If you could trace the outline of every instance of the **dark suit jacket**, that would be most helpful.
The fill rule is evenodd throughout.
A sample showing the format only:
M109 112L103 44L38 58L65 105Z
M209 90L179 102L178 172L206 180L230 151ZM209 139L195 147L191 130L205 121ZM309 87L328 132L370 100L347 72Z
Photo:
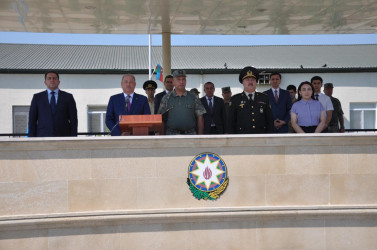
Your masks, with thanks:
M272 111L273 116L273 120L278 119L283 120L287 123L278 130L274 129L275 134L276 133L288 133L288 124L290 120L290 110L292 106L292 103L289 92L285 90L280 88L279 92L279 96L278 103L276 103L275 99L275 95L271 88L263 93L267 94L269 97L270 103Z
M33 95L29 113L28 132L28 137L42 137L65 136L77 136L77 128L78 124L76 104L72 94L59 90L55 114L52 113L48 98L48 94L47 90Z
M229 115L228 120L229 124L227 128L229 134L235 133L238 134L254 134L269 133L273 133L273 123L272 114L268 97L265 93L255 92L254 100L249 100L243 91L242 93L231 96L231 103L229 111Z
M134 93L130 113L126 109L126 105L125 98L123 93L115 95L110 97L109 102L107 107L106 118L106 124L111 133L112 136L120 136L120 130L118 122L119 122L119 115L137 115L150 114L150 110L147 97L139 94Z
M158 114L158 110L162 99L165 94L166 96L166 92L165 90L159 93L155 96L154 105L154 114Z
M206 95L200 99L203 105L206 110L206 112L203 116L204 120L204 134L210 134L211 129L211 125L212 119L214 123L215 123L218 134L224 134L225 132L225 128L226 116L225 107L223 99L218 97L214 96L212 114L210 114L209 108Z

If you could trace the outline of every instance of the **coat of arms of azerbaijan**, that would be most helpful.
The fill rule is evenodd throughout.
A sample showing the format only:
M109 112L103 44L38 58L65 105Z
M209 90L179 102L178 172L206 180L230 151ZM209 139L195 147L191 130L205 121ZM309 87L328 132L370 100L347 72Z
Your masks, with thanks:
M225 190L229 182L226 164L219 156L213 153L201 153L196 156L190 163L188 170L188 174L187 183L194 197L199 200L201 199L208 200L214 200L218 199Z

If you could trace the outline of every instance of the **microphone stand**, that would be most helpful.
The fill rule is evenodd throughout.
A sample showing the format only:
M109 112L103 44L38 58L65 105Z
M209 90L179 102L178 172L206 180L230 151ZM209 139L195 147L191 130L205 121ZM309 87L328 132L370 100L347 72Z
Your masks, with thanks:
M108 134L108 135L112 135L111 134L117 125L119 125L119 124L121 120L119 117L119 120L112 128Z

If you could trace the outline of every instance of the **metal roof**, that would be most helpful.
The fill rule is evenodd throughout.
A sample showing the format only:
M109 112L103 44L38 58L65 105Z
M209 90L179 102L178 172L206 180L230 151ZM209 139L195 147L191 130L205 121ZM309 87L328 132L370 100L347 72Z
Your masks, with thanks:
M189 72L218 73L228 73L237 72L245 66L250 65L267 71L278 70L282 72L328 72L369 71L377 72L377 45L308 45L303 46L179 46L171 48L172 69L185 69ZM148 46L119 46L53 45L7 44L0 44L0 72L37 73L52 69L68 73L120 73L125 72L146 73L148 68ZM152 47L152 65L162 64L162 47Z

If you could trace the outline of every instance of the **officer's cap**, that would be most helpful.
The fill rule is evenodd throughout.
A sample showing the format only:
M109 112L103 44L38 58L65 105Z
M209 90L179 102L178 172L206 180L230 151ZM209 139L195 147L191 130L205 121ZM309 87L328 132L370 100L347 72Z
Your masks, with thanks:
M331 83L326 83L325 85L324 83L324 88L334 88L333 84Z
M186 78L186 74L185 70L175 70L173 73L173 77L176 78L176 77L185 76Z
M200 93L197 88L193 88L189 91L192 93L196 93L195 94L199 95Z
M156 82L152 80L147 80L149 81L144 82L143 87L144 90L149 89L155 89L157 88L157 84Z
M231 92L231 88L229 86L227 87L223 87L222 89L222 93L226 93Z
M244 68L243 68L239 75L239 82L242 83L242 82L245 78L252 77L256 79L257 81L259 78L259 73L257 69L253 67L249 66L248 66Z

